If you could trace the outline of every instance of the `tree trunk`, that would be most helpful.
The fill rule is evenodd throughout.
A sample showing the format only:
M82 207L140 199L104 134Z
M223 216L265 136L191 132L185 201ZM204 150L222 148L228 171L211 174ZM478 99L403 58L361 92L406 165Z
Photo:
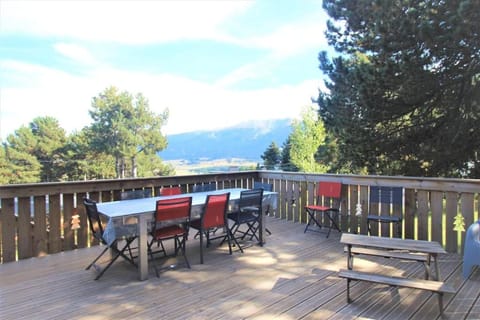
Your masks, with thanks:
M131 158L131 176L134 178L138 177L137 176L137 163L136 158L135 156Z
M116 174L117 178L124 178L125 176L125 161L123 157L118 157L117 155L116 160Z

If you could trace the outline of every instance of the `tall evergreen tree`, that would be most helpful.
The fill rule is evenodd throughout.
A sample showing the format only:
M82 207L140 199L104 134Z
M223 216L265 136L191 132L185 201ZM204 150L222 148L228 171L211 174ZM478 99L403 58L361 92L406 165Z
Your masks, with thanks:
M36 117L30 124L30 128L33 134L37 138L37 143L34 154L41 163L42 165L42 173L41 178L44 182L61 180L62 172L59 166L59 161L61 156L59 153L59 149L65 145L66 139L66 133L59 123L54 117L47 116L45 117Z
M7 137L8 151L8 155L14 165L21 162L28 163L27 167L27 171L36 170L37 165L31 157L35 158L40 164L40 182L60 181L62 174L58 161L60 157L58 150L65 145L66 137L65 130L59 126L58 120L49 116L44 117L38 117L32 120L28 127L23 126ZM31 173L26 176L34 177L36 174ZM37 181L27 181L31 183ZM25 179L20 179L25 182Z
M291 139L290 135L289 135L282 145L281 160L281 169L284 171L290 171L297 172L298 168L291 162L290 154L291 146Z
M70 180L68 181L79 180L104 179L114 178L116 177L115 166L115 160L113 156L100 152L95 152L90 146L89 138L90 136L88 127L76 132L74 132L68 136L67 142L63 148L58 151L62 158L58 162L62 164L64 180Z
M264 165L266 169L271 170L275 169L278 164L279 164L281 159L281 155L280 150L276 143L273 141L265 151L261 157L264 161Z
M30 153L13 148L7 143L3 143L0 148L0 184L32 183L40 182L41 171L41 167L40 163L35 156Z
M328 130L335 134L340 154L338 160L350 164L357 171L364 169L370 173L433 176L441 175L478 177L479 169L480 132L477 128L480 115L480 13L478 1L464 0L442 1L438 0L422 1L405 0L375 1L324 0L324 7L332 19L328 23L327 39L341 55L330 60L323 51L320 55L320 67L328 78L326 85L329 91L320 93L318 100L321 115Z
M127 176L136 177L138 165L137 160L140 153L147 155L155 154L165 148L167 144L167 139L161 134L161 128L168 118L168 112L158 115L150 111L148 101L142 94L138 94L134 97L127 92L119 92L117 88L110 87L93 99L90 114L93 120L91 127L91 135L90 140L96 151L111 155L115 158L117 178L122 178ZM129 174L125 171L129 169Z

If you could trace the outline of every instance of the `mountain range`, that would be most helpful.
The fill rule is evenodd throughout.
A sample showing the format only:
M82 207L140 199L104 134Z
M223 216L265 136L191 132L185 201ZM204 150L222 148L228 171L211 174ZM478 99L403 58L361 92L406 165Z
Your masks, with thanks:
M158 153L161 158L166 161L173 160L184 160L195 163L201 161L220 159L242 159L256 162L261 161L261 156L273 141L280 149L291 132L291 123L292 119L282 119L276 120L256 121L224 129L209 131L200 131L169 135L167 137L168 145L166 149Z

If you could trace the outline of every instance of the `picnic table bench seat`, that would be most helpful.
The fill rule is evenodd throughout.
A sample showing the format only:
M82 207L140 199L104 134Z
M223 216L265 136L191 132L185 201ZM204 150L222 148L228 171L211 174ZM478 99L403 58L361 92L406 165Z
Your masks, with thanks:
M339 277L347 279L347 302L351 303L350 292L350 284L351 280L358 280L388 285L398 287L405 287L430 291L438 294L440 313L443 313L443 293L456 293L455 289L442 281L406 278L382 275L374 273L342 269L338 274Z

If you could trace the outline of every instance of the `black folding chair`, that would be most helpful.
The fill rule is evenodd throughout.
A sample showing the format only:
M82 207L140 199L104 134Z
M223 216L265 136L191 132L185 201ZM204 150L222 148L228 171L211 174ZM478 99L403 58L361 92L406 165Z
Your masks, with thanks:
M379 225L383 226L380 230L381 236L390 236L389 226L394 225L394 236L401 237L403 202L403 187L375 186L370 186L369 209L369 213L367 216L367 224L368 234L378 235Z
M130 245L138 236L125 237L125 243L121 249L118 249L119 242L118 239L110 243L104 238L104 228L99 213L97 209L96 202L85 197L83 200L92 234L98 241L106 246L104 250L87 266L86 270L89 270L93 266L99 272L94 280L98 280L105 272L120 256L132 264L136 266ZM110 248L112 252L112 258L109 262L103 269L95 264ZM124 253L128 250L129 256Z
M193 192L195 193L198 192L213 191L217 189L216 184L215 182L208 182L210 183L198 184L193 186L192 191Z
M240 239L244 240L246 236L250 236L252 240L254 236L258 241L259 239L256 233L257 225L260 221L262 212L263 189L253 189L242 191L240 194L239 205L238 210L228 214L228 218L234 222L231 228L231 233L236 240ZM246 230L240 230L240 226L246 225ZM240 237L236 236L237 232L243 235Z
M137 190L129 190L121 192L121 200L130 200L135 199L148 198L152 197L152 189L139 189Z

